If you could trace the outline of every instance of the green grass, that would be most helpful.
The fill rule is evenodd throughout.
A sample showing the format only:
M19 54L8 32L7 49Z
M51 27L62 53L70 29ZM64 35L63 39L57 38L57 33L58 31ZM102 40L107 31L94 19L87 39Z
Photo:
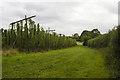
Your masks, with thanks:
M3 56L2 60L3 62L3 67L2 71L3 75L3 78L107 78L112 77L111 72L107 70L107 69L105 66L105 62L100 51L94 50L96 49L91 49L87 47L79 46L74 46L76 47L66 48L67 49L53 50L48 52L40 53L34 53L26 54L24 53L18 54L15 56Z

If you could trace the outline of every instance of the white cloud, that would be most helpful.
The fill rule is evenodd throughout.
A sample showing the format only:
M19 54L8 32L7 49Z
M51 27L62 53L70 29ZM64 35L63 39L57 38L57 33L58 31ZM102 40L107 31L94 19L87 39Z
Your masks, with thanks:
M114 1L106 0L84 0L80 0L77 2L40 2L35 2L37 1L31 2L18 2L19 0L15 2L2 2L5 3L0 6L1 8L2 6L2 22L0 25L4 28L9 28L9 23L20 19L24 18L24 15L30 16L32 15L36 15L36 18L32 19L37 23L39 22L46 30L48 28L46 27L51 27L51 28L56 30L57 33L61 33L63 34L70 35L76 32L77 32L80 34L84 29L90 30L94 28L97 28L103 33L107 32L108 30L113 28L114 25L117 25L118 20L117 13L118 0L112 0Z

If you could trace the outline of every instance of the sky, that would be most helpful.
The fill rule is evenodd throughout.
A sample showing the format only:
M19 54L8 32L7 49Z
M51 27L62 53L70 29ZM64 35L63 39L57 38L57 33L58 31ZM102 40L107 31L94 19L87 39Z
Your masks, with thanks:
M102 34L108 32L108 30L112 29L113 27L118 25L118 1L120 0L50 0L52 1L44 0L25 0L27 1L21 0L15 0L17 1L9 0L10 1L6 0L0 2L0 28L8 29L11 28L10 23L24 18L26 14L27 17L31 16L36 15L36 17L32 19L37 23L40 23L40 26L44 28L45 30L49 28L57 30L54 32L67 35L71 35L75 33L81 34L83 30L91 30L97 28Z

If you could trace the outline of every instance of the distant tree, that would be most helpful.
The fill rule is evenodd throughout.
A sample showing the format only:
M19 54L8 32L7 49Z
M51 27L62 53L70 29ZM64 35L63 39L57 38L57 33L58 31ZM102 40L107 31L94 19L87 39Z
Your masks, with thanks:
M97 29L93 29L91 32L93 33L100 34L100 31Z
M87 41L90 39L92 39L100 35L100 31L98 29L94 29L91 31L85 30L82 32L80 38L79 36L79 41L84 42L83 45L87 45Z
M79 35L80 34L76 33L74 34L73 34L72 38L74 39L78 39Z
M91 37L94 38L98 36L99 34L100 36L100 31L98 29L94 29L91 31L92 33Z

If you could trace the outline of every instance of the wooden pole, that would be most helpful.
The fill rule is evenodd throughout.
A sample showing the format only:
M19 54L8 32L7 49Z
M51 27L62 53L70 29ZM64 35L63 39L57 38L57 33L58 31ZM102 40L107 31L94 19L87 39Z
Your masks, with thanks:
M12 37L11 42L13 45L13 25L12 23L11 35L11 39Z
M48 41L49 47L50 50L50 32L52 31L52 32L56 30L54 30L50 30L50 28L49 26L47 31L49 36L48 37L49 43Z
M10 25L14 24L18 22L19 22L32 18L36 17L36 15L29 17L27 19L27 17L18 21L17 21L10 23ZM26 16L26 15L25 14L25 16Z
M12 45L13 43L13 28L14 24L19 23L17 22L21 22L25 20L27 29L27 47L28 45L28 32L27 21L28 19L36 17L36 15L32 16L27 18L25 14L25 18L18 21L16 21L9 24L12 25L11 34L12 40L11 38ZM29 48L28 49L29 51Z
M29 47L28 36L28 32L27 21L26 15L25 14L25 19L27 31L27 43L28 53L29 51Z
M56 30L50 30L50 28L49 26L47 32L49 33L54 31Z

